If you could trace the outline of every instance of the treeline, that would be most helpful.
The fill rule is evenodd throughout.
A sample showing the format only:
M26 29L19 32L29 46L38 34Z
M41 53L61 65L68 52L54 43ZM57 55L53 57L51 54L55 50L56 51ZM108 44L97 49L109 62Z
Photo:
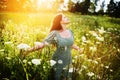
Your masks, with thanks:
M64 0L55 0L51 1L53 0L47 2L47 1L44 3L48 3L42 7L40 7L35 3L38 3L39 0L0 0L0 11L5 11L20 12L32 12L47 11L57 11L59 9L60 11L60 7L62 3L64 9L65 8L67 8L68 11L73 12L81 12L81 14L87 14L100 15L104 15L104 14L108 15L112 17L120 18L120 1L118 2L113 1L115 0L110 0L109 4L107 4L105 2L105 0L101 3L103 4L100 4L100 10L98 11L96 11L98 3L101 0L83 0L81 3L80 0L76 0L76 2L74 2L71 0L69 0L67 4L64 4ZM107 5L107 9L108 10L104 11L104 7ZM63 10L61 9L63 12L64 10L63 8ZM46 8L44 7L49 6Z
M100 6L101 7L99 11L96 12L96 7L98 4L96 3L100 0L95 0L92 2L89 0L85 0L82 2L78 1L75 3L72 2L72 0L69 0L68 7L69 11L72 12L81 12L81 14L89 14L100 15L104 15L104 14L108 15L112 17L120 18L120 14L119 16L120 12L120 1L118 2L113 1L115 0L110 0L109 4L107 4L107 9L108 10L104 11L105 4L105 0L104 0Z

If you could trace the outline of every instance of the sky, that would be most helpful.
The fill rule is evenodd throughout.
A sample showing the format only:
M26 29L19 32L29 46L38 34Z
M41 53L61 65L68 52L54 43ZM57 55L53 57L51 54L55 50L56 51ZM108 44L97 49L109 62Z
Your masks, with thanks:
M100 10L101 7L100 6L104 0L99 0L97 4L99 5L97 6L96 7L96 12ZM104 13L107 9L107 4L109 4L110 0L105 0L105 2ZM78 1L80 1L81 2L85 0L71 0L76 3ZM66 3L70 0L65 0L64 3ZM120 0L113 0L116 2L120 1ZM91 2L93 1L95 0L91 0Z

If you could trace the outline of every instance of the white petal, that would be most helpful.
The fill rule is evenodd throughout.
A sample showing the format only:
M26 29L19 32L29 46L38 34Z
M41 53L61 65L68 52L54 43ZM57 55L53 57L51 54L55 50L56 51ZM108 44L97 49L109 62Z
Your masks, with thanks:
M18 49L22 49L26 50L26 49L30 48L30 46L26 44L22 43L17 46Z
M63 61L62 60L58 60L59 65L60 64L63 64Z
M73 72L73 68L70 68L69 71L71 74Z
M55 60L50 60L50 65L53 66L57 63L56 62Z
M94 76L94 73L93 72L89 72L86 74L90 77Z
M32 63L36 65L40 65L41 63L41 59L32 59Z

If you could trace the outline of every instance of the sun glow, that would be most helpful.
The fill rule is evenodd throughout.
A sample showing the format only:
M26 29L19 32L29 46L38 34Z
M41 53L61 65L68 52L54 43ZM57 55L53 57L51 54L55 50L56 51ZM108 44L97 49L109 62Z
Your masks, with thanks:
M9 11L13 11L24 12L39 12L43 11L43 12L45 11L49 12L50 11L57 11L59 9L60 5L64 3L65 2L62 2L55 0L14 0L16 1L10 0L12 1L7 0L6 5L7 7L5 8ZM66 3L66 0L64 0L65 1Z
M55 0L37 0L37 4L36 2L38 8L41 8L46 9L44 8L48 9L52 9L53 4Z
M38 0L37 2L37 6L39 6L43 4L41 3L48 1L46 0Z

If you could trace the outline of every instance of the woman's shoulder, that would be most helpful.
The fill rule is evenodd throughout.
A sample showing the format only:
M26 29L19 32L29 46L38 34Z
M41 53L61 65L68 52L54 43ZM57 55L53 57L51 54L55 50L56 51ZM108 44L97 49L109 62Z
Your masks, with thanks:
M57 31L55 30L53 30L48 34L52 35L56 35Z
M53 30L49 33L56 33L57 31L58 30Z
M70 29L66 29L69 31L73 34L73 31Z

